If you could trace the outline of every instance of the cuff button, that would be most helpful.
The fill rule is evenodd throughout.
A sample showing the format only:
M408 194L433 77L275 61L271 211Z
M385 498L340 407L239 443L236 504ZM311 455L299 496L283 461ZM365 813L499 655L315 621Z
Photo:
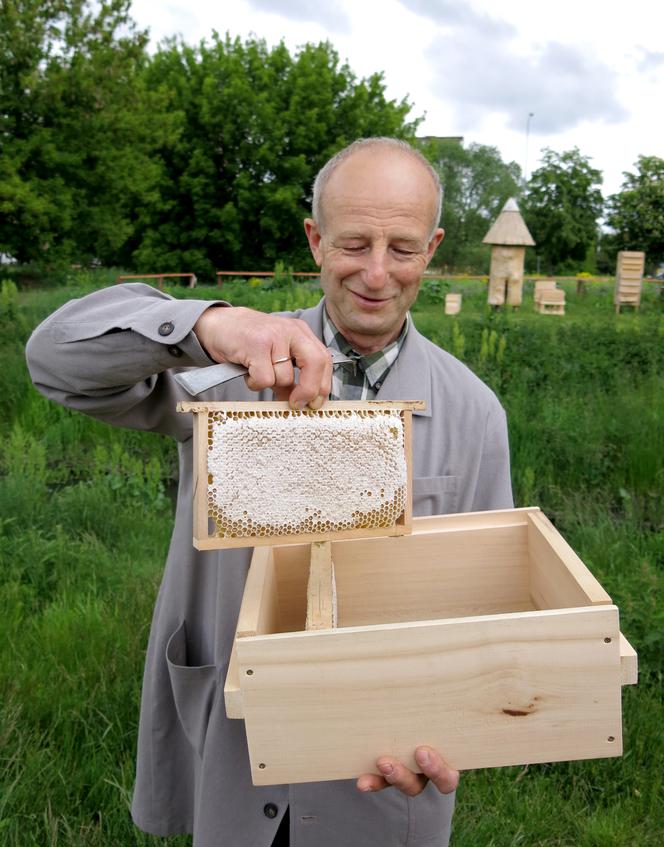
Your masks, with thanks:
M164 336L170 335L174 330L174 325L172 321L168 321L163 323L158 327L158 331L159 335Z
M266 817L272 819L276 818L278 814L278 807L273 803L268 803L264 806L263 810Z
M169 354L174 357L178 358L182 356L183 352L179 347L175 346L169 346L167 349Z

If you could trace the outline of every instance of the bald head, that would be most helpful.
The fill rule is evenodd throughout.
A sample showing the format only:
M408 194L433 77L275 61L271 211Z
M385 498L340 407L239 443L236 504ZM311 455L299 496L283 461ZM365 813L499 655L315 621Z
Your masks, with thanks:
M431 232L432 236L438 226L442 209L442 187L437 173L421 153L402 140L388 137L373 137L357 140L340 151L328 161L318 173L313 186L312 217L321 232L325 232L325 202L330 184L334 182L334 177L349 159L360 157L368 160L378 155L393 172L403 170L405 164L407 170L412 170L413 166L425 173L431 186L431 203L432 209Z

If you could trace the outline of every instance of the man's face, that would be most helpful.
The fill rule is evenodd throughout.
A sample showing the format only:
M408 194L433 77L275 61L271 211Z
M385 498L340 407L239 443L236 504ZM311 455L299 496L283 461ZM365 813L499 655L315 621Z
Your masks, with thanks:
M305 221L305 228L313 255L321 270L321 282L330 316L337 327L359 352L368 353L380 349L398 337L409 309L417 296L421 277L444 233L438 228L430 238L437 197L431 178L421 163L407 153L371 147L356 153L339 165L324 190L322 232L310 218Z

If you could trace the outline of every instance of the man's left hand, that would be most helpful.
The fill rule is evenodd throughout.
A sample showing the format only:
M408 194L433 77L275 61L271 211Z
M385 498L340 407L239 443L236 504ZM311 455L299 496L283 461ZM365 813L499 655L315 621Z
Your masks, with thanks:
M364 792L375 792L392 786L410 796L415 796L423 791L430 780L442 794L448 794L456 790L459 780L459 772L450 767L439 753L427 745L416 748L415 759L422 773L416 773L407 768L396 759L389 757L380 757L376 763L380 775L372 774L363 774L357 781L357 789Z

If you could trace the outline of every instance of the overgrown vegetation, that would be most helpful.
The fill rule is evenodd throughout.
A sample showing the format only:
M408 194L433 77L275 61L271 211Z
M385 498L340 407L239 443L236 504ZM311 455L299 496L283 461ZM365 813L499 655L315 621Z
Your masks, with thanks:
M0 350L4 387L0 409L0 634L4 647L0 661L0 736L1 740L0 839L9 847L28 845L187 845L188 837L163 841L139 833L130 822L129 809L143 657L153 605L171 529L175 463L174 446L161 437L114 429L52 405L30 387L22 355L29 329L61 303L90 289L89 275L82 286L21 293L5 282L0 299ZM477 282L444 284L465 294L460 316L443 317L440 291L432 288L414 312L416 324L433 340L456 353L495 388L508 410L517 505L541 505L621 608L621 628L640 653L640 684L624 691L625 755L620 759L480 771L463 775L455 821L454 847L636 847L658 847L664 839L664 753L662 684L664 637L664 307L653 291L646 293L640 314L614 315L609 287L590 283L584 298L567 291L568 313L564 318L532 314L529 294L520 312L488 312L485 287ZM269 310L309 305L319 296L313 285L225 282L220 292L232 302ZM219 289L177 289L175 296L216 297Z

